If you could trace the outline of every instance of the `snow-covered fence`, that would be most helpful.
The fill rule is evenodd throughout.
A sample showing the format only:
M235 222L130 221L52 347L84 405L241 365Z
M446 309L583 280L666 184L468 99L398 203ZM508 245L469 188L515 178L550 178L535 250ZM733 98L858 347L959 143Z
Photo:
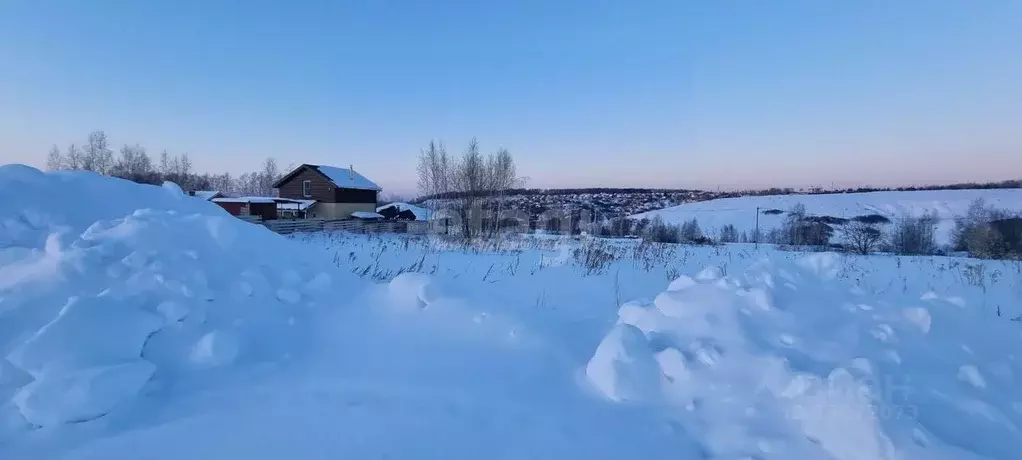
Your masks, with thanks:
M370 221L354 219L335 220L329 219L303 219L287 220L281 219L260 222L264 226L277 233L283 234L332 231L343 231L357 233L405 233L408 229L407 222L391 221Z

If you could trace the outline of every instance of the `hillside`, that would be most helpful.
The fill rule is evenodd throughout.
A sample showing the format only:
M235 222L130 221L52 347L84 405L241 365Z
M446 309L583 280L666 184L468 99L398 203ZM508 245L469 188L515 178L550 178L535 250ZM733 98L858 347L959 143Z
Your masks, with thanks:
M798 204L804 205L809 215L838 217L846 219L864 215L879 214L894 220L901 217L916 217L928 212L936 213L939 219L937 238L939 243L945 244L949 242L955 219L964 216L973 200L983 198L989 206L1015 213L1022 212L1022 189L985 189L981 190L947 190L893 191L835 194L800 194L769 196L746 196L734 198L724 198L684 204L668 208L632 215L636 219L660 217L667 223L679 224L692 219L697 219L704 233L715 236L724 225L733 225L741 232L751 232L756 228L757 208L759 212L759 227L764 233L781 225L785 218L786 212Z

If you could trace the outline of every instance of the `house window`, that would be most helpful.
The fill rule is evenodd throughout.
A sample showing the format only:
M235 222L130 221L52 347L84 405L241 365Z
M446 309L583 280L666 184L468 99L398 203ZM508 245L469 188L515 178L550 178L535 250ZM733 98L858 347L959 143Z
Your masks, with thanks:
M302 186L303 196L306 197L310 197L312 196L311 189L311 180L306 180L302 182Z

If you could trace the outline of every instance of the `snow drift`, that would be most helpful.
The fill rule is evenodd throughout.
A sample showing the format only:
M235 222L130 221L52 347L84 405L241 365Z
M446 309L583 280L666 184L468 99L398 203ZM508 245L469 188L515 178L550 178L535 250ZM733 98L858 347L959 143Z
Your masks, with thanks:
M99 418L129 400L151 382L162 379L172 381L182 370L228 364L237 359L269 359L286 347L286 337L276 330L290 315L280 296L293 303L318 290L303 283L330 284L325 260L318 266L305 247L295 246L262 227L243 223L206 201L186 196L176 185L146 186L86 173L45 173L23 166L0 166L0 192L7 198L0 213L0 352L6 356L0 394L9 398L4 410L16 410L27 424L41 428ZM284 339L269 349L260 334L274 329L271 339Z
M713 458L828 458L837 460L923 458L1012 458L1022 447L1018 429L1022 420L1022 397L1015 381L1022 371L1015 352L1021 334L1016 323L981 321L976 310L964 307L958 299L945 299L933 294L875 297L850 287L831 271L839 255L823 253L806 256L787 265L764 260L738 276L722 277L712 268L694 279L683 275L651 302L630 302L620 307L618 324L606 335L587 367L587 378L605 397L620 403L662 404L673 407L678 419Z

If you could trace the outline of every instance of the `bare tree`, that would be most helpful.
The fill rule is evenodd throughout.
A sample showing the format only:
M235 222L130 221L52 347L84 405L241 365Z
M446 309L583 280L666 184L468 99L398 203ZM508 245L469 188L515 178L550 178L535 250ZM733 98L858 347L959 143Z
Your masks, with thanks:
M419 192L425 199L425 205L435 210L446 205L459 220L463 237L472 238L481 225L485 211L489 211L487 228L494 233L500 228L502 200L507 191L521 183L522 179L518 177L513 157L506 149L501 149L485 158L480 151L478 141L473 137L464 153L456 160L449 159L442 142L432 141L421 151L417 168Z
M426 207L439 202L438 197L443 194L451 191L450 186L451 164L445 148L443 142L430 141L428 147L420 152L419 161L417 169L418 177L418 185L420 196L426 197Z
M142 183L155 183L159 180L154 173L151 160L146 152L145 148L138 144L133 145L135 146L124 145L120 152L120 156L110 172L111 175Z
M250 172L239 176L235 182L234 189L234 194L245 196L260 196L262 189L262 173Z
M905 255L931 255L937 252L937 245L935 236L938 219L936 214L928 213L918 217L906 217L898 220L890 238L890 244L895 253Z
M47 170L52 171L56 171L64 168L64 160L62 155L59 149L56 145L53 145L47 156L46 166Z
M481 218L480 211L481 196L487 184L487 174L485 160L480 152L477 140L472 137L467 148L458 161L451 177L452 191L456 194L455 203L455 210L461 222L462 237L471 239L478 224L477 220Z
M488 157L486 167L486 183L485 188L488 193L489 198L486 203L489 208L489 227L491 235L499 231L501 227L500 223L502 216L502 206L506 195L509 190L519 185L520 181L517 175L516 166L512 156L506 148L501 148Z
M227 195L231 195L235 190L234 183L230 173L225 173L221 174L215 174L210 177L210 184L212 189Z
M841 227L841 231L846 247L860 254L865 255L869 254L877 250L883 241L883 233L878 223L872 223L852 220Z
M192 172L192 164L189 157L188 153L184 153L180 155L177 161L177 166L178 168L177 173L182 176L189 176Z
M69 146L65 155L65 160L64 165L67 169L74 170L79 170L83 169L84 158L81 149L72 143Z
M108 174L114 165L113 152L110 150L105 132L101 131L95 131L89 134L88 141L84 149L82 169L96 172L100 174Z
M262 171L259 178L259 196L270 196L274 195L273 189L273 185L276 180L280 178L281 174L275 159L271 157L266 159L264 162Z
M158 171L161 175L166 176L174 173L172 164L171 159L167 151L163 150L160 155L160 162Z
M805 239L804 223L807 213L805 206L800 203L796 203L789 211L782 229L783 235L786 240L783 244L789 244L795 246L800 246L806 244Z

